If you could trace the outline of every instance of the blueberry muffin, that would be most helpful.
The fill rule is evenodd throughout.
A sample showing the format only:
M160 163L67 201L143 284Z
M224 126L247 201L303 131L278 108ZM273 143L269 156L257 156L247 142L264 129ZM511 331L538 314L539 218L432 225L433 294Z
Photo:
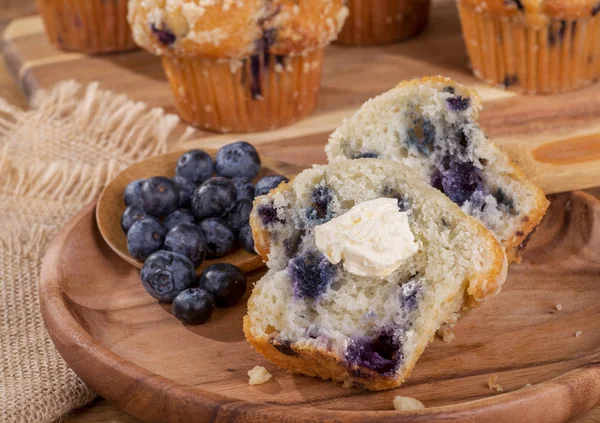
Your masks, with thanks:
M478 125L477 118L482 103L476 92L447 78L432 77L403 82L393 89L367 102L332 134L326 147L327 156L330 162L367 157L377 157L391 159L404 164L415 170L422 179L444 193L466 213L482 221L486 227L492 231L505 248L510 263L518 261L530 236L543 217L549 204L541 190L524 176L523 172L494 144L490 141Z
M221 132L244 132L268 130L288 124L307 116L315 109L317 103L324 47L336 37L347 15L343 0L305 0L301 2L293 0L214 0L210 1L190 0L129 0L129 18L135 41L146 50L160 56L174 95L177 110L184 119L199 127Z
M127 20L127 0L37 0L37 8L44 22L45 30L49 40L54 45L62 49L87 53L106 53L130 50L136 48Z
M476 76L490 84L512 89L529 94L555 93L583 87L597 80L600 73L600 3L595 0L457 0L463 35L473 70Z
M251 220L257 252L267 261L268 273L257 282L248 303L248 312L244 319L245 336L254 348L272 362L292 372L310 375L372 390L382 390L400 385L409 374L424 349L441 325L455 323L461 309L476 306L499 291L505 279L507 263L503 249L493 236L479 221L462 213L459 207L420 178L412 169L389 160L375 159L361 159L314 167L299 174L295 179L256 199Z
M401 41L416 36L426 28L429 18L430 0L348 0L349 16L336 42L340 44L351 45L372 45L389 43Z

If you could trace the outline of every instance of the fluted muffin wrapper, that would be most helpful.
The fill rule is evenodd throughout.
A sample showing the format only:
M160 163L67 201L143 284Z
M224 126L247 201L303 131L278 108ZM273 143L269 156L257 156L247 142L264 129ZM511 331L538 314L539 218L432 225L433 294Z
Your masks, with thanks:
M65 50L89 53L105 53L132 50L136 48L127 19L127 0L37 0L37 8L44 22L45 30L49 40L54 45Z
M348 0L349 15L337 39L337 44L354 45L367 45L382 44L400 41L416 36L426 28L429 18L430 0Z
M581 88L596 81L600 73L600 15L570 19L551 18L546 25L530 24L522 15L510 16L495 16L464 1L459 0L458 5L464 40L475 76L490 84L500 86L529 94L549 94Z
M240 60L230 60L202 57L179 57L166 55L162 57L162 62L174 96L177 111L184 120L198 127L218 132L253 132L269 130L298 121L313 112L317 104L320 85L323 54L323 50L319 49L302 55L292 56L279 56L268 54L263 54Z

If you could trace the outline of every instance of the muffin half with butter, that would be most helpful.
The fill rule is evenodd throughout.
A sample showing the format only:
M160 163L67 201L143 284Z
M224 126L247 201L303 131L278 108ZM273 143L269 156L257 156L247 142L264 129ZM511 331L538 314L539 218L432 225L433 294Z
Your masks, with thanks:
M256 350L274 363L293 372L310 375L372 390L388 389L400 385L409 374L428 343L442 324L454 325L461 309L475 306L499 292L506 276L507 263L504 250L492 234L477 220L464 214L457 205L422 179L406 165L389 160L364 158L314 167L299 174L292 182L281 185L267 195L257 198L250 218L257 252L267 261L268 273L256 283L248 303L248 312L243 322L246 338Z
M150 52L160 56L174 95L176 108L185 120L199 127L220 132L248 132L268 130L288 124L307 116L315 109L319 90L324 47L337 36L348 13L343 0L304 0L300 2L292 0L169 0L129 0L129 20L136 43Z

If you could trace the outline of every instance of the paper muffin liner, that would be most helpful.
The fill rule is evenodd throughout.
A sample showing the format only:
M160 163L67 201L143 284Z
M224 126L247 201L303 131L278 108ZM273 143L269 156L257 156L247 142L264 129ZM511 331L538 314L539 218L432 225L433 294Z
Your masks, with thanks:
M188 57L162 56L162 62L173 92L177 111L184 120L198 127L219 132L254 132L268 130L287 125L303 118L313 112L316 107L320 85L323 49L301 55L289 56L265 54L253 56L242 60L230 60L202 57Z
M600 15L570 19L553 18L549 20L547 25L531 25L521 16L491 16L485 10L474 7L466 2L459 1L458 5L463 35L474 74L485 82L529 94L548 94L581 88L596 81L600 73Z
M423 31L427 25L429 16L430 0L348 0L347 4L350 13L335 43L349 45L368 45L390 43L404 40L412 37Z
M43 20L47 36L52 44L62 49L87 53L105 53L130 50L136 48L127 19L127 0L37 0L37 8Z

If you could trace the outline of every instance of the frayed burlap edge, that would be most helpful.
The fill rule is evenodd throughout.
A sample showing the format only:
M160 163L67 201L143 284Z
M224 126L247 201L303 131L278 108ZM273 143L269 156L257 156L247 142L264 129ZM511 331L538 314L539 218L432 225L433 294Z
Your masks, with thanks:
M0 99L0 218L3 224L0 233L0 421L6 423L53 422L71 410L89 402L96 396L68 367L56 351L44 326L39 306L38 289L41 260L50 241L67 221L86 204L95 199L105 185L122 169L148 156L162 153L187 139L194 132L188 128L181 136L176 135L179 119L157 108L151 109L147 105L101 89L96 82L85 87L73 81L66 81L34 97L32 110L24 111Z

